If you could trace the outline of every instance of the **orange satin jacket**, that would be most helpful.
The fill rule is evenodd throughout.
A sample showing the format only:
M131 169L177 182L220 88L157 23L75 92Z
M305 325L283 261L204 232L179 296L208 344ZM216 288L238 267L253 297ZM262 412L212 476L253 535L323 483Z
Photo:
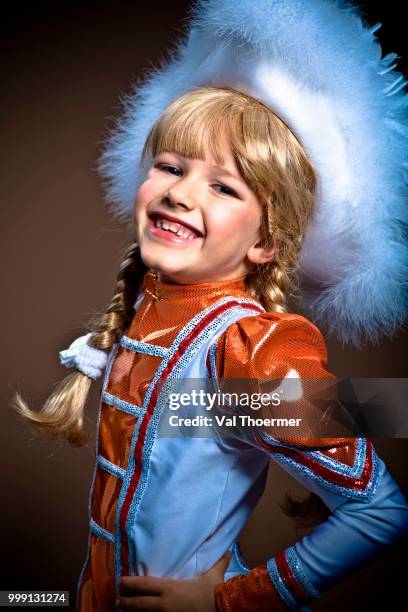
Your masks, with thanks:
M265 379L282 380L292 371L301 379L321 380L326 410L328 394L333 399L333 376L326 371L327 356L324 342L318 329L301 315L265 312L255 316L242 318L227 329L218 340L215 353L216 375L218 380L235 378L260 380ZM316 487L322 485L333 508L341 501L349 499L360 500L371 498L376 487L376 454L369 441L340 436L320 438L314 427L316 410L320 410L319 395L311 385L310 396L306 384L302 397L292 404L300 415L307 410L311 416L298 436L277 438L266 428L254 433L258 446L286 468ZM127 332L129 338L168 348L179 331L192 317L224 296L247 297L244 278L187 286L159 283L149 271L145 277L143 287L144 295ZM300 606L317 596L318 592L302 569L295 551L291 550L285 557L285 550L272 565L264 564L217 585L215 595L218 611L269 610L287 609L291 601ZM116 596L113 543L98 536L97 528L91 525L88 554L78 585L78 610L101 612L115 609ZM124 401L141 406L154 373L158 369L159 357L154 355L133 355L131 364L127 351L120 349L114 359L105 393L120 396ZM132 434L138 417L124 412L102 401L98 427L99 453L120 471L126 471ZM120 480L99 465L95 469L90 512L98 528L110 533L115 532L115 516L120 488Z

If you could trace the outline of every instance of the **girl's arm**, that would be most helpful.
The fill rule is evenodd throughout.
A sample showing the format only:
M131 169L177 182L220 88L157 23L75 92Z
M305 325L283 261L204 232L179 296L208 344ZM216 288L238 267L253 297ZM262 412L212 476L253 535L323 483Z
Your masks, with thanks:
M388 472L384 463L377 455L369 440L360 438L355 441L355 465L346 475L343 463L334 460L329 468L323 455L319 458L319 451L309 451L290 449L291 454L280 455L275 440L270 446L270 455L307 488L318 494L331 511L331 516L310 534L292 546L285 549L266 563L251 570L247 575L235 577L216 586L216 598L217 610L238 612L253 608L260 611L265 610L294 609L310 602L331 586L385 551L387 547L408 532L408 505L397 484ZM268 440L263 435L263 449L267 449ZM285 446L282 450L290 450Z
M318 597L326 589L385 551L387 547L408 532L408 504L397 484L391 476L369 440L364 438L318 438L306 435L304 428L299 439L279 439L264 428L253 431L253 442L311 491L318 495L330 510L332 514L309 535L245 575L238 576L218 585L215 592L217 611L272 610L296 609ZM307 378L318 381L333 378L325 369L327 357L324 342L318 329L301 316L266 313L259 316L242 319L228 329L217 345L217 375L221 378L238 378L279 379L286 376L289 371L295 371L301 380ZM313 430L319 404L306 394L300 400L298 409L304 413L310 410L313 416L308 425ZM319 408L328 407L323 401Z

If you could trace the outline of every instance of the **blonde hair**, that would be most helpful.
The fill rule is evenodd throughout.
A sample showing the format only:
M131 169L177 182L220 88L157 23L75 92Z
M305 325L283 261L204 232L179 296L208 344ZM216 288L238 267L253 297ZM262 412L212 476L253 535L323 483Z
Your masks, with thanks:
M11 401L14 409L42 432L52 437L64 436L73 446L81 446L88 441L88 436L83 429L83 412L92 381L93 380L78 370L63 379L57 386L45 403L42 409L38 412L31 409L18 392ZM134 301L141 287L143 279L147 269L140 256L140 252L137 244L133 243L126 251L118 273L113 296L105 312L96 316L89 322L88 327L94 334L88 343L92 346L109 352L130 323L133 312Z
M228 87L196 87L171 103L153 126L146 140L141 161L145 161L148 156L154 157L162 151L173 151L186 157L204 159L207 146L220 163L227 143L243 178L257 196L263 207L261 232L265 245L275 243L278 249L274 261L257 266L246 278L247 291L269 311L286 312L286 297L295 296L298 283L298 264L304 236L313 211L315 197L316 177L313 167L301 144L285 123L264 104L248 95ZM83 412L92 380L78 371L66 377L56 388L40 412L32 411L18 393L13 400L14 409L42 430L53 436L62 435L75 445L82 445L86 439L83 429ZM140 289L147 268L142 261L138 247L135 242L127 251L120 268L113 297L105 313L90 321L90 328L94 333L90 343L94 347L110 351L129 325L133 314L133 303Z
M302 146L285 122L261 102L248 95L229 87L211 87L196 87L173 101L162 114L149 132L142 153L142 160L148 156L153 157L164 151L172 151L186 157L204 159L206 150L210 150L218 163L222 161L223 151L227 143L241 175L263 204L263 220L261 229L265 245L273 241L277 244L277 252L273 262L256 266L256 270L247 277L247 290L270 311L286 312L286 301L289 296L296 297L298 286L298 264L305 233L314 209L316 183L316 175L312 164Z

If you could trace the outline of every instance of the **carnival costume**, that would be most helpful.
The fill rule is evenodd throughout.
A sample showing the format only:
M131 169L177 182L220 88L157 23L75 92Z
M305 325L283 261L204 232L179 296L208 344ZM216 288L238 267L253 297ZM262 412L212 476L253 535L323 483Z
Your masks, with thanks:
M150 271L146 276L133 321L110 358L105 377L98 425L97 458L90 502L90 531L88 557L79 582L78 610L104 612L113 609L121 575L151 575L172 578L190 578L209 569L228 548L233 552L224 583L217 586L217 608L222 611L269 610L285 606L295 608L318 596L323 590L384 549L408 529L408 505L368 439L300 439L290 445L279 442L260 429L254 432L252 441L218 437L158 437L159 419L168 416L164 390L160 394L160 383L172 378L241 378L250 376L256 379L283 377L295 369L300 379L332 377L326 370L326 350L319 329L299 315L267 312L245 292L245 278L186 286L159 283ZM252 571L242 561L236 539L262 494L271 457L324 501L333 514L310 535Z
M231 437L159 437L156 430L169 409L160 384L178 378L210 379L216 384L221 378L327 380L325 343L315 325L297 314L268 312L245 291L245 278L186 286L163 284L147 272L129 329L108 357L98 424L97 459L91 492L89 550L78 588L78 610L103 612L113 609L121 575L152 575L170 578L190 578L208 570L228 548L234 552L222 583L216 586L216 604L219 611L299 609L383 550L408 530L408 504L369 440L362 438L316 438L307 435L288 443L257 427L248 440ZM365 338L376 339L381 332L391 333L406 315L407 250L404 235L406 186L402 184L407 165L403 157L407 132L402 77L393 71L395 53L381 59L381 49L373 35L379 26L365 27L355 7L336 0L211 0L195 4L190 31L170 60L136 90L104 156L102 169L108 182L110 203L118 216L129 217L145 168L140 166L140 154L150 127L172 100L197 85L229 85L260 99L287 123L304 146L318 173L317 211L302 251L303 301L315 322L322 322L340 338L358 344ZM242 560L237 543L238 535L263 492L268 463L271 458L324 501L331 514L314 532L251 571ZM103 352L87 348L84 339L61 355L63 362L97 378Z

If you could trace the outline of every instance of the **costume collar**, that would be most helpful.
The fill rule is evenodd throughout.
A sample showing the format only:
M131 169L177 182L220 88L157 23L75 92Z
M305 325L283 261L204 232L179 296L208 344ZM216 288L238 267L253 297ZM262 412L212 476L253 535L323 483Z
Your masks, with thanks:
M191 300L212 296L217 297L237 292L246 293L245 276L234 279L216 281L187 285L175 284L160 282L153 271L149 270L144 277L143 286L143 290L154 298L160 300L170 301Z

